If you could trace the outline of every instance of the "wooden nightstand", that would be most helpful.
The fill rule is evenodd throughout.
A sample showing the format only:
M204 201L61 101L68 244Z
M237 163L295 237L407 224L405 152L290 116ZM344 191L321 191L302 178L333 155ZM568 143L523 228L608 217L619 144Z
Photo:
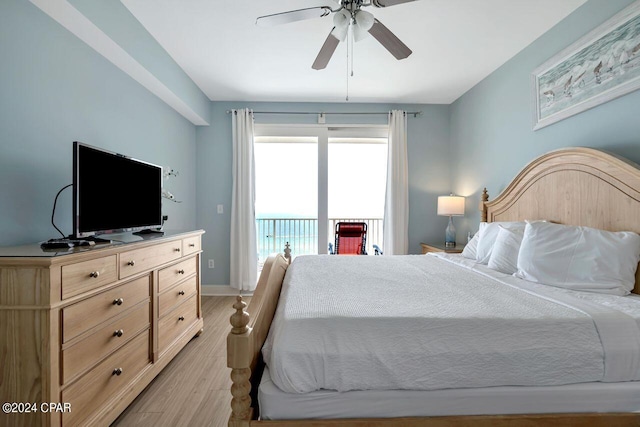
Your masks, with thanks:
M460 244L452 248L447 248L444 243L440 244L431 244L421 243L422 251L422 255L431 252L436 252L457 253L461 253L466 245Z

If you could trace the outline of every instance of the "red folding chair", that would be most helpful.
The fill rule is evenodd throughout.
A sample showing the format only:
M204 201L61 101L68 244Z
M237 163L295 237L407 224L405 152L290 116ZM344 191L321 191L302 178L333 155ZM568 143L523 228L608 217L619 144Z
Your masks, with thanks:
M363 222L336 222L335 241L335 249L334 254L343 255L367 255L366 246L367 224Z

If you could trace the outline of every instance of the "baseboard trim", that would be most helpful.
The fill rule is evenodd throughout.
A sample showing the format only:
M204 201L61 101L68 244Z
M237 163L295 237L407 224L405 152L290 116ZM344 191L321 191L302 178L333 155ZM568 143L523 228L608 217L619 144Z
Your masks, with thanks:
M201 292L203 296L237 296L235 295L251 296L254 292L247 291L243 291L239 292L238 289L233 288L228 285L201 285Z

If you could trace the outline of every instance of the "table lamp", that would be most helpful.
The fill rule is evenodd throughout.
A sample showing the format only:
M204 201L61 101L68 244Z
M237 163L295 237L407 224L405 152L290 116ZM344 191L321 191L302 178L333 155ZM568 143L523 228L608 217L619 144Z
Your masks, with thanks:
M442 216L449 216L449 222L445 232L445 247L451 248L456 246L455 237L456 233L454 225L453 226L452 216L463 216L465 209L465 198L461 196L456 196L452 194L448 196L438 196L437 215Z

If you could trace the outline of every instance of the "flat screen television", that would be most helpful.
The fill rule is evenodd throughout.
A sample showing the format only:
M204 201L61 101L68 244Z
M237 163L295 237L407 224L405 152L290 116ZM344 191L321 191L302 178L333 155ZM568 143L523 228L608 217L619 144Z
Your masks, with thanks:
M98 234L145 230L162 227L162 167L75 141L73 145L73 237L77 239L84 238Z

